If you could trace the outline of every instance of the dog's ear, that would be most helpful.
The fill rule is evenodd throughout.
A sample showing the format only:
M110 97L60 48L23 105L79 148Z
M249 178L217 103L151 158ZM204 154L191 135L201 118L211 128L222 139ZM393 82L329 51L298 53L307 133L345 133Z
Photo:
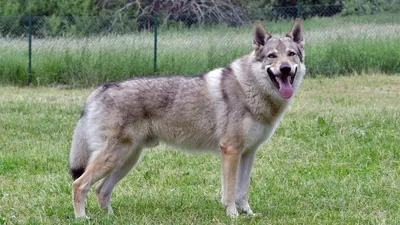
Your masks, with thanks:
M259 48L260 46L264 46L268 39L272 37L259 21L257 21L254 26L253 31L253 43L255 48Z
M294 22L294 23L289 31L286 35L286 37L288 37L292 39L294 41L299 44L303 47L304 47L304 41L303 37L302 26L300 18L297 18Z

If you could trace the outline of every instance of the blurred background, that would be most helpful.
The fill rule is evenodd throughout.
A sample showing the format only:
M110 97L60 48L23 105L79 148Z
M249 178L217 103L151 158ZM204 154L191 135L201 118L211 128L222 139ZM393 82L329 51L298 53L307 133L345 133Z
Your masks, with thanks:
M296 16L302 18L305 33L307 77L323 76L332 77L347 75L381 73L390 75L400 73L400 0L341 0L307 0L303 1L283 0L274 1L270 0L246 1L242 0L113 0L81 0L59 1L24 0L10 1L0 0L0 85L67 85L71 87L92 87L104 82L115 81L138 76L153 75L190 75L203 73L215 68L227 66L233 59L252 51L252 24L259 19L273 36L280 36L286 34Z

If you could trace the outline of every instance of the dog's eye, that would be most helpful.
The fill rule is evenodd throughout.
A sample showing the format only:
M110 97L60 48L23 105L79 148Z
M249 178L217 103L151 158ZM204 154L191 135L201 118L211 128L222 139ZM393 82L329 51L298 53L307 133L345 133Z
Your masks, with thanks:
M288 56L293 56L297 54L294 52L289 52Z
M270 54L269 53L268 58L275 58L278 57L274 54Z

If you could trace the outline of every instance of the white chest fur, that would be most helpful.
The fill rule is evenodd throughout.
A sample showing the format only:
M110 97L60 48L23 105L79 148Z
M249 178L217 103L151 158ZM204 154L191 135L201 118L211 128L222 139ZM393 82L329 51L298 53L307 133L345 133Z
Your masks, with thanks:
M262 124L256 121L249 117L244 120L245 141L244 145L245 147L245 151L253 151L257 149L260 145L269 140L269 139L272 135L276 129L281 119L281 117L277 118L276 119L273 124Z

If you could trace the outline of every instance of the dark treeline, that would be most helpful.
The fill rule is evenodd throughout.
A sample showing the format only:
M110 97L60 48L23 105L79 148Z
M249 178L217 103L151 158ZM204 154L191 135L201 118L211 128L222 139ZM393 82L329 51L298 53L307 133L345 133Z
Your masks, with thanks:
M292 19L298 16L299 8L301 12L300 16L304 19L315 17L327 17L337 15L372 14L377 12L388 11L399 9L400 0L304 0L300 1L294 0L258 0L254 1L240 0L70 0L66 1L52 0L45 1L41 0L0 0L0 36L25 36L28 29L28 14L32 15L33 34L37 37L60 36L85 36L106 33L125 33L135 31L152 30L154 22L154 13L158 14L158 22L162 28L166 27L183 26L189 28L194 25L225 24L232 26L238 26L256 20L276 21L283 19ZM301 7L297 8L300 2ZM393 7L394 3L398 7Z
M30 11L35 16L101 16L112 15L116 13L120 13L127 14L131 16L139 16L142 12L149 13L155 11L159 11L167 13L179 13L200 10L195 8L200 8L204 11L216 6L226 9L231 10L237 7L246 10L252 10L265 9L271 7L283 7L296 6L299 1L295 0L258 0L254 1L238 0L187 0L134 0L70 0L66 1L50 0L46 1L38 0L16 0L12 1L6 0L0 0L0 16L27 16ZM353 0L304 0L299 2L305 5L328 4L339 4L351 2L357 2ZM376 2L374 1L361 1L364 2Z

